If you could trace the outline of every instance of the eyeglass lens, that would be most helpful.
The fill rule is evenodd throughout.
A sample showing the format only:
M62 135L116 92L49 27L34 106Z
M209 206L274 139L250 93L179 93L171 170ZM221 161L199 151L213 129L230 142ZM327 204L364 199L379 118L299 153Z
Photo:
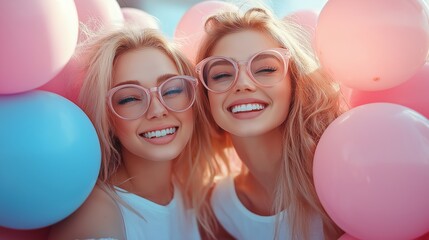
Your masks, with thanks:
M275 52L262 52L252 58L250 62L248 62L247 67L248 74L258 83L264 86L270 86L275 84L283 79L285 75L285 67L284 60L280 54ZM207 87L214 91L220 92L225 91L233 84L238 75L238 70L230 59L223 58L219 57L220 58L214 58L205 64L202 70L204 80Z
M129 86L122 88L115 92L112 97L112 106L114 111L123 118L130 119L137 118L146 112L150 103L150 94L140 87L134 86ZM159 96L164 106L173 111L182 111L188 108L193 102L195 92L193 84L188 80L181 78L175 78L168 80L162 84L159 89Z

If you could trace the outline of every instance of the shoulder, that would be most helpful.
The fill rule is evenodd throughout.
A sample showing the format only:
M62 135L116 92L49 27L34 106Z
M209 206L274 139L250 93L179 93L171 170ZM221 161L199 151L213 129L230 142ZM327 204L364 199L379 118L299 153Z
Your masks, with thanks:
M71 215L62 221L52 226L50 232L49 239L74 239L97 238L104 238L125 239L125 235L124 230L121 212L115 200L106 192L97 185L83 204Z
M217 181L212 188L212 194L211 192L212 197L216 197L220 195L228 195L235 191L234 181L234 177L232 176L227 176Z
M233 236L228 233L219 221L215 213L216 212L213 208L213 201L217 201L212 199L214 194L219 194L219 191L223 191L220 189L225 189L226 191L226 188L219 185L227 185L229 181L227 177L225 178L220 180L214 185L210 188L209 193L206 199L206 202L207 200L211 209L212 207L211 211L213 211L214 217L213 219L214 223L212 230L212 235L198 223L199 227L200 236L202 240L213 240L217 239L226 240L231 240L235 239ZM216 197L214 198L218 197L220 196L214 196Z

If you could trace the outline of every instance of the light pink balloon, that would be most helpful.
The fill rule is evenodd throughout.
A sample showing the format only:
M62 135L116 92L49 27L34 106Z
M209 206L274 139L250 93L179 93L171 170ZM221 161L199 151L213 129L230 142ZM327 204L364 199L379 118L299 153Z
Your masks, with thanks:
M175 31L174 35L174 39L179 42L181 51L192 61L195 62L196 53L198 50L200 42L204 36L204 25L207 18L217 12L224 10L235 10L238 8L234 5L226 2L220 1L204 1L199 3L198 3L192 7L183 15L178 24Z
M352 236L346 233L344 234L339 238L337 239L340 240L360 240L356 238L355 238Z
M60 73L55 76L54 78L44 85L38 88L39 90L43 90L55 93L60 95L68 99L74 103L78 105L78 98L83 82L85 71L84 73L84 68L82 59L76 56L70 59L70 60Z
M385 239L394 240L413 239L429 231L429 187L429 120L413 110L400 105L388 103L372 103L351 109L332 122L323 134L317 146L315 153L313 171L316 190L322 204L335 223L347 233L357 238L367 240Z
M381 90L396 86L404 82L414 75L425 62L429 47L429 21L422 0L329 0L320 13L316 30L316 50L323 67L338 81L351 88L368 91Z
M1 39L0 50L0 94L9 94L22 92L34 89L46 83L58 73L67 63L71 57L76 46L78 35L78 18L75 6L73 0L64 0L60 1L54 0L15 0L13 1L1 1L0 6L1 11L0 18Z
M338 240L361 240L356 238L355 238L352 236L346 233L342 235ZM416 239L414 240L429 240L429 233L427 234L426 234L423 236L419 237Z
M120 6L116 0L74 0L76 5L79 21L85 25L88 29L93 31L97 31L103 27L114 25L123 25L124 19ZM79 36L79 42L85 41L86 36L80 31Z
M304 9L294 12L293 12L284 17L283 16L283 20L290 20L295 22L301 26L302 26L304 30L308 32L310 37L313 42L314 40L314 36L317 24L318 18L318 13L312 10Z
M400 85L386 90L378 91L365 91L353 90L350 99L350 105L353 107L369 103L380 102L387 102L399 104L410 108L429 118L429 65L427 62L412 78Z
M429 240L429 232L424 235L416 239L417 240Z
M136 24L139 26L143 28L148 28L159 29L159 26L157 21L155 17L147 13L142 10L135 8L121 8L122 13L126 22Z

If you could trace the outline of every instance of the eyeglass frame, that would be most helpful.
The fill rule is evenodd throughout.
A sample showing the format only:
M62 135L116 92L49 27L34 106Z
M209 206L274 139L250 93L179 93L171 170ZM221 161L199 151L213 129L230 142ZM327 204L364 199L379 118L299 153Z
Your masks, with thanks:
M266 85L262 84L255 79L251 71L249 63L251 63L255 58L257 56L262 53L267 52L275 52L281 56L283 60L283 66L285 70L283 78L287 76L289 63L291 56L289 49L285 48L269 48L271 49L266 49L258 52L254 54L246 61L237 61L229 57L219 56L212 56L204 59L195 66L195 70L197 74L200 81L207 90L217 94L224 93L228 91L235 86L238 80L239 75L240 65L246 65L246 70L247 74L251 79L255 83L260 86L265 87L270 87L275 85ZM203 71L205 64L214 59L222 59L232 63L236 71L235 78L231 84L226 90L222 91L215 91L209 88L205 82L202 69Z
M148 88L135 84L125 84L117 86L108 90L106 98L108 102L108 105L111 111L118 117L124 120L135 120L139 118L145 114L149 108L152 101L152 92L158 92L157 96L156 96L163 106L169 110L175 112L184 112L191 108L196 100L198 81L195 77L184 75L178 75L169 78L164 81L159 85L155 87ZM134 118L127 118L123 117L116 112L113 106L112 99L113 95L118 91L122 89L129 87L133 87L144 91L148 97L148 103L146 108L141 114ZM167 106L163 98L161 93L161 89L165 84L173 79L178 79L176 78L183 79L188 81L192 84L194 92L193 96L190 103L188 107L182 110L175 110Z

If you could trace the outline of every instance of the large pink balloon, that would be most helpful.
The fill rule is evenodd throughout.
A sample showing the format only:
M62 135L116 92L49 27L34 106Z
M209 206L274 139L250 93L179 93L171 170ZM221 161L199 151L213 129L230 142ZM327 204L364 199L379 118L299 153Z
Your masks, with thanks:
M95 31L99 30L103 27L114 25L123 25L124 19L120 6L116 0L74 0L77 8L78 16L80 22L86 25L89 30ZM79 37L79 43L86 39L86 36L80 32Z
M211 15L223 10L236 10L237 8L235 5L221 1L205 1L198 3L192 7L183 15L178 24L175 31L174 36L175 40L179 43L181 51L192 61L195 62L196 53L198 50L200 42L205 35L204 28L205 20Z
M316 30L316 48L323 67L338 81L349 87L365 91L381 90L396 86L408 80L424 64L429 48L429 21L422 0L329 0L320 13Z
M369 103L380 102L387 102L399 104L411 108L428 118L429 118L429 64L425 64L411 79L400 85L386 90L378 91L365 91L353 90L350 99L350 105L353 107Z
M78 18L76 8L73 0L33 0L29 1L25 0L14 0L12 1L0 1L0 7L1 11L0 18L1 39L0 50L0 94L9 94L22 92L34 89L44 84L54 77L67 63L71 57L76 46L78 35Z
M349 235L349 234L346 233L342 235L338 240L360 240L356 238L354 238L354 237Z
M135 24L143 28L148 28L159 29L159 25L155 17L147 13L142 10L135 8L130 8L124 7L126 8L121 8L122 13L125 20L125 22Z
M299 10L291 13L282 18L284 19L282 20L290 20L300 25L306 31L307 31L312 42L314 41L314 36L317 24L318 18L318 14L316 11L308 9L302 9L304 10Z
M361 240L359 239L358 239L346 233L342 235L338 240ZM414 240L429 240L429 233L424 235L420 237L419 237L416 239Z
M331 123L322 136L316 148L313 167L315 187L322 204L329 215L345 232L359 239L370 240L388 239L393 240L413 239L429 231L429 187L429 120L413 110L400 105L388 103L373 103L354 108L345 113Z
M82 86L85 72L84 71L83 61L82 56L73 56L70 60L60 73L55 76L54 78L44 85L38 88L39 90L43 90L55 93L60 95L77 104L78 97Z

